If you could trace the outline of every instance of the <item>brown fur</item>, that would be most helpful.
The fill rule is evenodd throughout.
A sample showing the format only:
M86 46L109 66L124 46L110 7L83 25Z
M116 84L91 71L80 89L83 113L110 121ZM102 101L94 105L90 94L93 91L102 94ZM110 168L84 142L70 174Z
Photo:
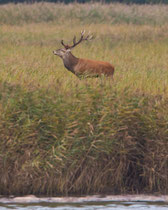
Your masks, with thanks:
M75 57L71 52L70 50L63 49L59 49L53 52L54 54L60 56L63 61L65 67L74 74L79 77L83 77L82 76L86 77L90 76L88 77L102 76L100 75L110 76L112 77L114 73L114 68L110 63L101 61L96 61L87 59L83 59Z
M102 75L109 76L113 76L114 72L114 68L110 63L101 61L97 61L88 59L79 59L77 64L75 65L74 70L75 74L78 75L83 75L98 76Z
M64 42L65 41L61 40L61 44L65 47L62 49L60 49L53 51L54 54L62 58L63 62L65 67L74 74L79 77L84 76L99 76L103 75L108 76L113 76L114 72L114 68L110 63L101 61L97 61L86 59L81 59L76 57L71 53L71 49L72 49L83 41L90 40L94 37L93 36L89 34L86 36L84 36L85 30L84 30L82 31L81 32L81 36L79 40L77 41L76 42L76 37L75 35L73 39L73 43L71 46L69 45L64 44Z

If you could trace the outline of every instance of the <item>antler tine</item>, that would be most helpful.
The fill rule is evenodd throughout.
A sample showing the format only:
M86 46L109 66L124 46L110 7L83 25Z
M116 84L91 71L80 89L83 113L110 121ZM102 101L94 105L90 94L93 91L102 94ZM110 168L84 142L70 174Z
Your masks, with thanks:
M73 41L73 45L72 46L66 45L63 44L67 50L68 48L71 49L73 48L80 43L85 40L91 40L93 38L92 34L91 36L89 31L89 34L85 37L84 38L85 30L82 30L81 32L81 36L79 40L77 42L76 40L76 36L74 36Z
M63 40L61 40L61 44L66 48L64 49L68 49L70 47L67 45L65 45Z
M87 40L91 41L89 40L93 39L93 35L90 34L90 30L87 37L86 36Z
M88 40L92 40L93 39L93 35L89 35L89 36Z
M81 37L82 35L82 38L85 33L85 29L81 31Z
M61 40L61 44L64 46L65 46L63 40Z
M74 36L73 41L74 46L76 43L76 36Z
M89 40L90 41L93 37L94 36L89 34L83 39L85 40Z

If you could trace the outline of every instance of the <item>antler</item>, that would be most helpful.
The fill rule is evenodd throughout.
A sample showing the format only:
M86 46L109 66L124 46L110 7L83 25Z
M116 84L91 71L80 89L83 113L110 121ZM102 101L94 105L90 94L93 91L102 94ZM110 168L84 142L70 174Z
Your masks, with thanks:
M65 45L63 41L64 40L61 40L61 44L66 48L64 49L71 49L78 45L80 43L85 40L85 41L88 40L88 41L92 39L93 37L93 35L90 35L90 31L89 34L85 37L84 38L85 30L83 30L82 32L81 30L81 35L80 39L76 42L76 36L74 36L73 41L73 45L69 46L71 45Z

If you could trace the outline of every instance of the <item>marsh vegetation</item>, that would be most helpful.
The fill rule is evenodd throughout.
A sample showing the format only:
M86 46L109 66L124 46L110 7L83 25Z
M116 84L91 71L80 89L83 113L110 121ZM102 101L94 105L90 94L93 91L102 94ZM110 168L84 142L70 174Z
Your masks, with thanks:
M37 3L32 5L20 4L15 5L11 4L0 6L0 140L0 194L30 194L57 195L99 193L151 193L155 192L168 193L168 56L168 6L162 5L147 5L143 6L114 4L107 5L95 4L87 4L83 5L73 4L68 5L47 3ZM72 40L73 34L79 34L83 28L93 33L96 37L92 42L84 43L74 49L73 54L78 57L107 61L115 66L115 72L113 81L105 77L80 80L64 68L61 60L53 55L52 50L60 48L60 41L63 37L65 41Z

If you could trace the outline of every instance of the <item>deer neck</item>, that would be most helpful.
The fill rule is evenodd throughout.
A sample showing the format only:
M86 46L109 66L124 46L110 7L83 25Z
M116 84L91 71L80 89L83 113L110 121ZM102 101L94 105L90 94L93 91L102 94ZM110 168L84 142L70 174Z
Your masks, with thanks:
M74 68L78 62L79 59L76 57L70 52L69 52L65 54L62 59L63 59L64 66L70 71L73 73L75 73L74 70Z

